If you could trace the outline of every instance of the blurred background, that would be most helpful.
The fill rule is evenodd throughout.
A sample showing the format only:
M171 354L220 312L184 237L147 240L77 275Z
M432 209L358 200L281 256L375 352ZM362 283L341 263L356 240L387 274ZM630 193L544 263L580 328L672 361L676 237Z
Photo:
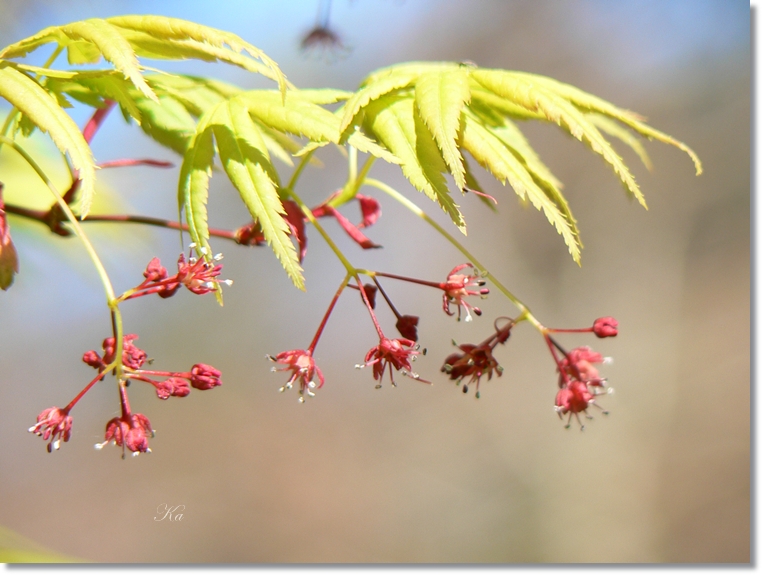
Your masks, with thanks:
M145 297L122 305L126 332L138 334L156 369L183 370L200 361L223 370L223 387L161 403L150 388L130 387L132 408L148 416L157 432L148 455L122 460L117 447L95 452L106 421L119 413L113 379L94 388L74 409L73 438L52 456L27 429L45 407L66 404L93 375L79 359L111 332L102 289L78 242L54 237L38 224L9 218L22 269L13 286L0 299L0 525L53 552L95 562L748 562L750 558L750 18L748 3L738 0L571 0L550 2L481 0L333 0L329 23L342 45L303 51L299 44L320 19L319 1L197 1L0 0L0 45L5 46L50 25L125 13L164 14L235 32L269 54L297 86L353 89L375 68L412 60L468 60L486 66L550 75L646 116L651 124L693 147L705 165L698 178L688 157L672 147L648 142L655 170L645 170L631 151L619 147L647 196L649 212L627 200L614 174L596 155L549 124L521 126L564 186L585 243L581 268L572 262L559 236L534 209L521 207L512 191L482 174L481 182L500 202L496 217L471 195L461 202L470 229L465 244L550 327L582 327L607 314L620 320L620 336L605 340L571 333L559 339L569 347L591 345L615 361L602 369L617 393L601 401L612 414L566 430L553 411L557 375L543 339L524 324L496 354L506 373L481 385L481 400L465 394L438 371L453 339L478 343L490 333L492 318L516 312L497 292L483 303L484 316L467 325L443 315L439 296L424 288L384 282L400 312L421 315L419 336L429 352L415 367L433 386L398 377L399 387L376 389L370 372L353 369L377 340L356 293L342 297L315 353L328 381L304 406L295 392L277 393L285 374L271 374L264 354L307 346L344 272L312 228L305 266L307 294L293 288L269 249L214 243L225 255L224 277L235 279L223 306L184 291L168 301ZM385 249L361 252L331 220L324 224L357 266L440 281L463 256L384 196L382 219L366 233ZM159 256L171 268L181 247L176 232L92 224L87 227L118 292L137 284L150 257ZM176 218L176 170L134 168L99 172L99 210ZM179 160L113 113L92 143L98 161L137 156ZM324 169L311 169L300 179L299 192L313 206L343 183L347 166L335 150L324 150ZM233 228L249 220L230 183L220 174L211 179L211 226ZM166 69L215 76L249 88L269 85L230 66L182 63ZM32 197L33 182L6 153L0 166L7 197ZM409 187L397 167L376 165L371 174L402 190L441 221L439 210ZM185 505L182 522L154 521L161 505ZM62 186L67 180L51 151L51 170ZM393 333L393 315L379 305L382 323ZM46 154L51 146L41 137L32 148ZM88 113L76 108L71 114L83 126ZM343 211L355 222L360 218L350 205Z

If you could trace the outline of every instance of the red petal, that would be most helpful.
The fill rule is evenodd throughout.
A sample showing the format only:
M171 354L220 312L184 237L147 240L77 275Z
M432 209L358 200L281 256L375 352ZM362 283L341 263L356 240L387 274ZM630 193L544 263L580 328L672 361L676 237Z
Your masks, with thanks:
M292 233L296 238L299 246L299 261L301 262L306 254L307 246L307 239L305 227L304 216L298 204L291 200L287 200L282 203L286 213L284 218L291 229Z
M379 202L373 197L357 194L356 197L360 203L363 219L361 223L356 227L361 228L369 227L374 224L381 216L381 207Z
M326 213L333 215L341 226L350 237L364 249L379 248L383 246L374 243L368 238L353 224L337 210L329 206L325 206Z

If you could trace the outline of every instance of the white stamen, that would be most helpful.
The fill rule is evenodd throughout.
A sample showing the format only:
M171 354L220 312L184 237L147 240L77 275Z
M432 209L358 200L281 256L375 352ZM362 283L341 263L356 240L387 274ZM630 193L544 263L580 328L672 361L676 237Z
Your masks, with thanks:
M229 286L233 285L233 280L227 279L225 280L223 280L219 283L224 283Z
M213 260L218 261L222 260L224 256L223 255L222 253L217 253L213 258Z
M188 249L193 249L195 248L197 244L195 242L191 242L188 247L190 248Z
M614 360L613 357L604 357L602 363L605 364L612 364Z
M207 248L202 246L199 250L199 252L203 255L207 255L208 251Z

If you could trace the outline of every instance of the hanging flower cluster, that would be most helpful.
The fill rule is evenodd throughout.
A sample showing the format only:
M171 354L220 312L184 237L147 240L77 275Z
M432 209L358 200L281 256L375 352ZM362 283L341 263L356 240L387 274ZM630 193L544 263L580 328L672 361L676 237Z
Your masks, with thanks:
M61 442L68 442L71 437L72 423L71 410L94 385L102 380L110 373L114 373L118 380L121 415L107 421L104 442L94 445L98 450L110 443L122 448L123 458L127 450L135 455L151 451L147 440L153 437L154 431L147 417L131 409L127 391L131 381L139 381L153 386L159 399L165 400L171 397L187 397L193 388L199 390L208 390L222 385L221 372L210 365L198 362L188 371L181 372L146 369L146 365L150 363L147 353L135 344L138 334L125 334L120 341L114 336L103 339L101 353L91 349L81 356L84 363L97 370L97 374L65 408L53 407L44 410L38 415L36 424L28 430L49 442L47 448L49 452L59 449ZM170 276L157 258L151 259L144 272L145 281L116 299L122 301L156 293L162 297L170 297L183 284L192 292L199 295L210 293L227 280L217 280L223 266L180 255L177 274ZM214 261L219 261L222 256L215 256Z

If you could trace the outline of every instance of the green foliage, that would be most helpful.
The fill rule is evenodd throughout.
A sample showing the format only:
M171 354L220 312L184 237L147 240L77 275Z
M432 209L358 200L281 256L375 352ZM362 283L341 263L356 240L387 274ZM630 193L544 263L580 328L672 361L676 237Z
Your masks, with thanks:
M5 62L0 61L0 95L13 105L25 118L48 134L61 152L68 155L71 161L73 168L77 170L82 181L81 194L82 213L87 214L94 193L95 167L91 150L75 123L48 92L34 80Z
M501 182L508 182L520 198L526 199L543 212L565 241L574 260L579 262L581 245L576 222L560 189L560 183L542 162L515 125L514 120L536 119L555 123L588 145L611 165L629 193L645 207L645 200L628 167L600 132L606 132L628 144L647 162L647 157L632 134L613 120L619 121L642 135L678 146L690 154L700 174L701 165L694 153L683 144L643 124L637 116L573 87L541 76L511 71L480 69L472 65L452 63L412 63L386 68L367 77L360 89L345 105L341 128L343 138L359 127L381 141L401 159L403 172L415 187L437 201L464 232L464 220L441 177L445 169L452 175L458 188L465 191L467 176L460 152L464 150ZM436 150L429 144L430 137L436 142Z
M481 190L465 153L503 184L508 183L519 197L542 212L564 240L574 261L580 262L581 245L577 223L561 190L561 183L544 164L518 128L516 121L536 120L554 123L588 146L613 168L628 194L645 207L645 198L628 167L603 134L617 139L634 150L649 168L651 164L637 135L671 144L687 152L701 173L701 163L689 147L646 125L639 116L566 84L542 76L457 63L408 63L380 70L367 77L355 93L336 90L299 90L288 83L277 65L260 50L233 34L185 21L157 16L127 16L104 19L93 19L45 29L0 51L0 95L16 108L6 121L4 133L28 135L35 127L49 134L81 180L81 214L86 217L94 194L95 168L90 147L65 110L73 100L98 109L111 100L117 102L126 120L136 122L147 135L182 156L177 198L197 247L209 247L207 200L215 156L252 216L260 224L265 239L296 286L304 289L304 281L282 202L291 192L284 188L271 157L293 166L295 157L311 158L313 151L328 144L348 146L399 166L411 185L438 204L464 234L467 226L447 179L451 177L458 191ZM275 80L279 89L247 91L212 79L144 70L140 58L221 61ZM38 67L11 62L51 42L57 46L47 65ZM70 65L96 64L104 58L111 66L96 70L58 70L50 68L61 51L66 51Z

